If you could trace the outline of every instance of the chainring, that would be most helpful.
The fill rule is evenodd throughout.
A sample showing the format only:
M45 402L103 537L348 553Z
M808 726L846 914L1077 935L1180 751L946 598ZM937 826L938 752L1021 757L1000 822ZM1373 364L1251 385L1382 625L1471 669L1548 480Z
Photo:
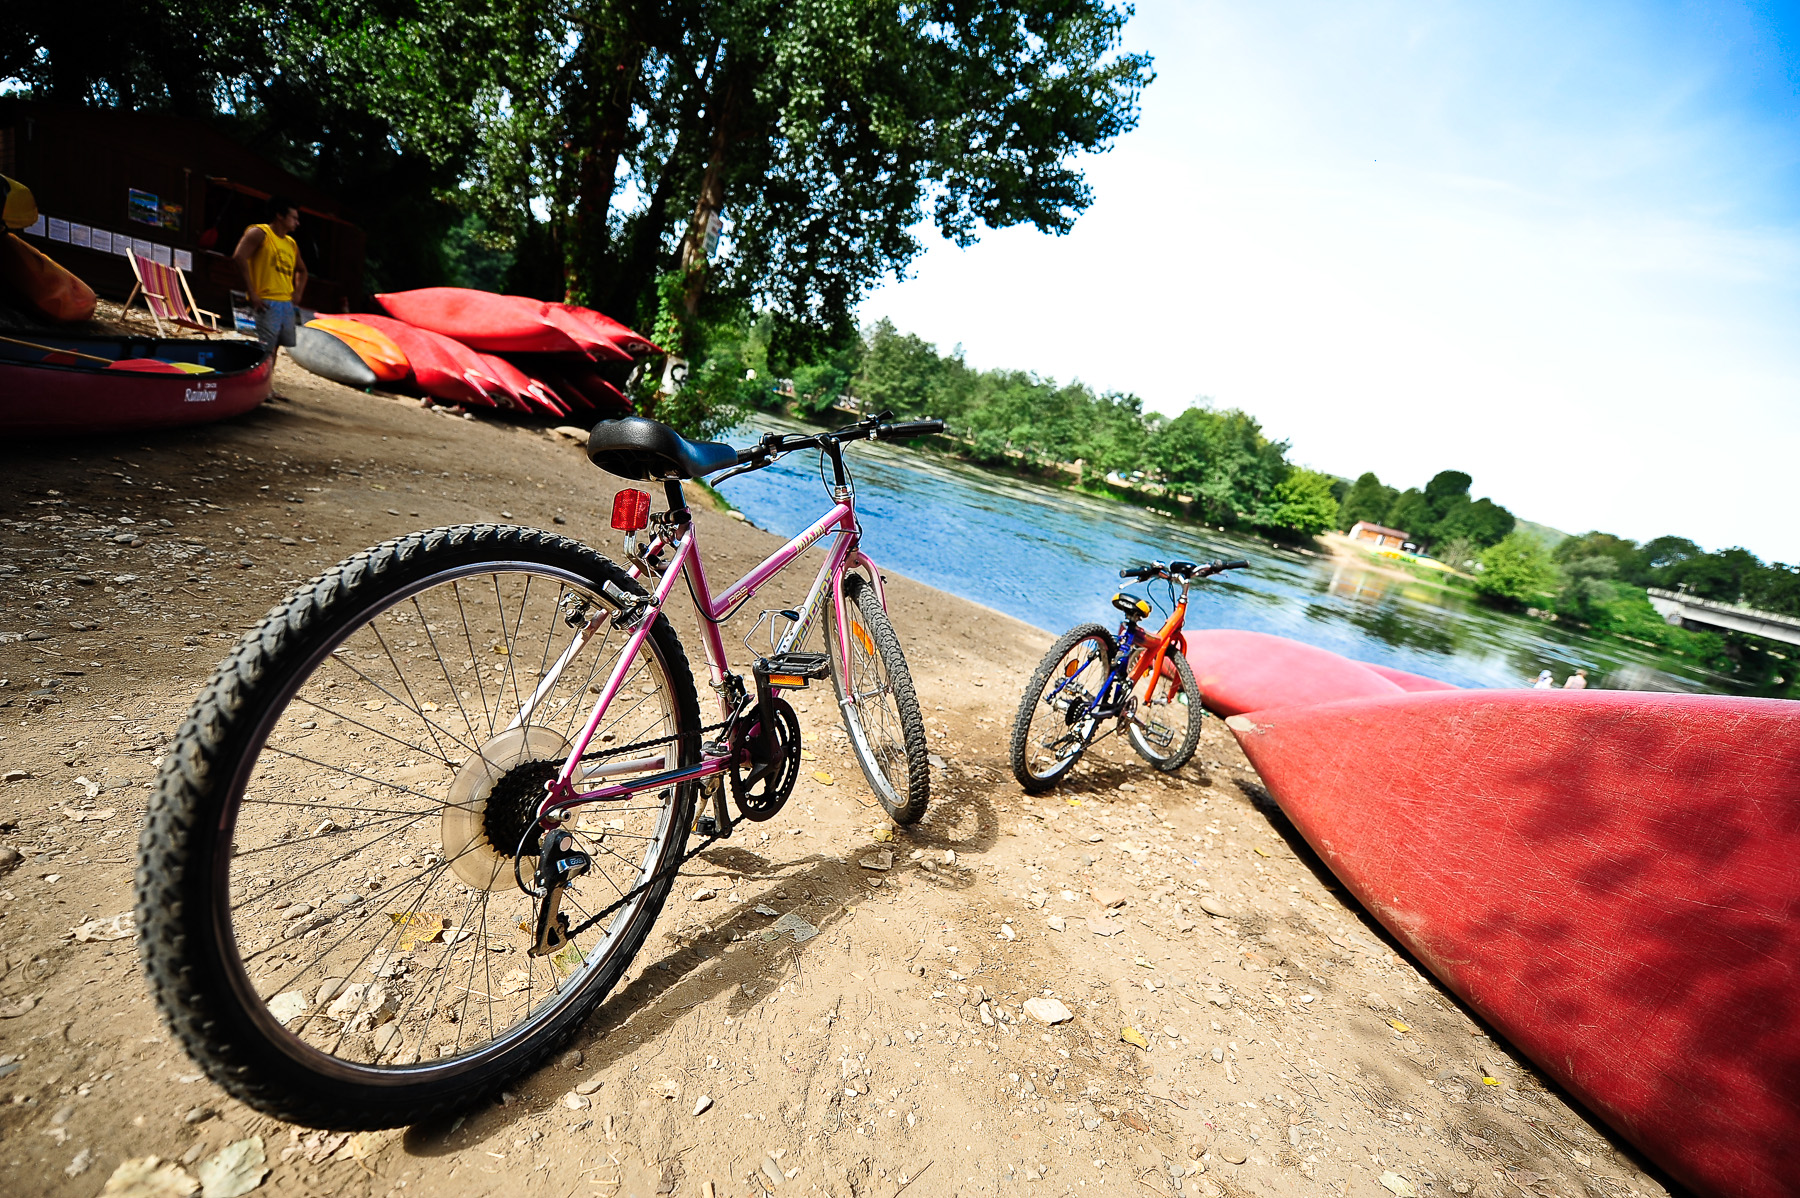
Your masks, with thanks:
M753 783L746 782L748 771L763 763L758 756L758 741L765 712L762 704L757 704L737 720L732 730L730 743L734 764L730 772L731 789L743 818L756 822L766 821L778 813L791 795L799 771L801 734L796 714L790 705L776 694L769 699L775 744L775 765Z

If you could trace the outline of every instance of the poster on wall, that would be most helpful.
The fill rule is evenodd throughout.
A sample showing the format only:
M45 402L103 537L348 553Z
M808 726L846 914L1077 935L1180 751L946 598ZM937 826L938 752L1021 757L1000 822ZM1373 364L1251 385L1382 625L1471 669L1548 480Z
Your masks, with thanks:
M179 248L174 250L174 265L184 271L192 271L193 262L191 251Z
M91 232L91 248L101 253L113 253L112 234L108 231L94 228Z
M183 205L165 203L160 204L159 214L161 228L179 231L182 226Z
M57 218L50 218L48 223L49 231L48 236L51 241L67 243L70 238L70 222Z
M172 264L171 250L169 246L161 244L155 244L152 249L152 258L157 264L167 266Z
M23 231L26 233L41 237L46 236L47 232L47 219L41 212L35 221Z
M155 226L160 225L160 202L158 196L138 189L128 189L128 218L134 222Z
M90 247L92 242L92 227L77 223L71 223L70 230L70 243L75 246L82 247Z

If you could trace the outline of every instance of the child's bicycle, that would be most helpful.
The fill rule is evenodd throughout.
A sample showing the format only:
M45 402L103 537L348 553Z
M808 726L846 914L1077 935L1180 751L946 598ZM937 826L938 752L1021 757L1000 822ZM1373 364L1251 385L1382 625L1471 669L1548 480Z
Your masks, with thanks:
M653 515L647 491L621 490L612 510L630 572L581 543L537 528L475 524L420 532L361 552L296 590L241 640L201 694L166 756L140 847L136 911L154 998L191 1056L228 1092L263 1113L301 1124L341 1129L396 1127L489 1094L546 1059L618 983L650 932L683 862L742 823L773 818L792 793L801 760L799 720L779 692L830 676L851 747L878 800L898 823L918 821L930 797L925 731L899 641L886 615L882 576L863 550L843 447L853 441L934 434L942 422L887 423L886 413L829 433L764 437L751 448L687 441L665 425L637 417L595 427L587 453L605 471L660 482L668 507ZM714 596L681 480L755 470L799 449L817 449L833 471L827 512L746 576ZM799 609L764 611L769 643L745 676L729 669L719 626L810 546L830 536L824 562ZM662 607L683 584L695 607L717 719L705 725L689 661ZM824 623L824 653L801 650L813 623Z
M1045 655L1028 684L1015 720L1011 741L1011 764L1019 784L1030 794L1049 789L1070 772L1086 750L1103 735L1100 727L1109 719L1124 728L1132 747L1158 770L1172 773L1192 758L1201 731L1202 697L1185 654L1184 620L1192 582L1229 570L1247 568L1248 561L1235 560L1199 565L1190 561L1156 562L1121 569L1119 577L1168 583L1172 612L1160 631L1151 634L1139 625L1153 611L1150 601L1128 592L1113 595L1112 604L1125 615L1116 636L1100 624L1081 624L1064 634Z

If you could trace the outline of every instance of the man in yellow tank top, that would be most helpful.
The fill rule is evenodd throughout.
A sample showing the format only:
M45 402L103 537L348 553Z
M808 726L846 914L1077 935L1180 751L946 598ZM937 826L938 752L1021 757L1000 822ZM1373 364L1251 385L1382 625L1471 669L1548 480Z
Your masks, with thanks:
M248 297L256 317L258 338L265 350L272 353L278 345L294 346L296 339L295 304L304 292L308 273L293 234L300 224L299 207L288 197L276 196L269 201L270 221L246 228L233 255L245 279Z

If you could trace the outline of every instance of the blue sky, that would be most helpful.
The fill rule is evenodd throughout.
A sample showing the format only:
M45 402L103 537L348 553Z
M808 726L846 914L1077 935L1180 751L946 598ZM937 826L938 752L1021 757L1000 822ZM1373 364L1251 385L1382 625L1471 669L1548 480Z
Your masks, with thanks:
M1800 5L1600 4L1149 0L1126 29L1128 45L1154 53L1160 78L1146 93L1141 127L1087 166L1097 202L1066 238L1020 229L991 232L969 251L934 240L906 280L881 288L862 309L947 347L960 343L974 366L1021 368L1141 395L1153 409L1174 413L1200 397L1250 411L1305 464L1345 476L1372 469L1394 486L1420 485L1436 470L1456 467L1517 513L1576 533L1595 526L1639 539L1674 532L1713 547L1741 543L1766 558L1800 562L1800 505L1793 500L1800 455Z

